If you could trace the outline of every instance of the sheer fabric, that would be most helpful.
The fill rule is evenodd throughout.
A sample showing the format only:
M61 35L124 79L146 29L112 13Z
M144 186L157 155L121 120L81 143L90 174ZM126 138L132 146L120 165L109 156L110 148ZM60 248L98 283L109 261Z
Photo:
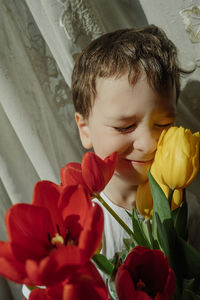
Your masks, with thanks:
M59 172L61 167L71 161L80 161L84 151L80 143L74 119L74 110L72 105L70 88L72 71L75 57L90 41L105 32L127 27L140 27L153 23L163 28L167 34L178 46L182 67L194 72L182 79L182 92L179 103L177 123L190 128L194 131L200 129L200 101L199 40L192 41L180 13L185 14L192 23L191 1L180 0L172 3L149 0L138 1L134 0L51 0L0 0L0 89L1 93L0 104L0 240L6 240L4 221L5 212L13 204L19 202L31 202L34 184L39 180L46 179L59 183ZM22 299L21 286L0 278L0 299L17 300ZM199 176L191 188L196 194L200 194ZM192 29L199 33L198 25ZM197 5L196 1L192 1L192 5Z

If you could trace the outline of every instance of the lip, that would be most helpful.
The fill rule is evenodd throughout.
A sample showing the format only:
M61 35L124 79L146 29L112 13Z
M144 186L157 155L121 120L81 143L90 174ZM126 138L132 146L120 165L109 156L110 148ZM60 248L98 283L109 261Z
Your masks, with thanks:
M133 165L138 166L142 166L151 165L153 161L153 159L149 160L130 160L126 159L126 160L131 162Z
M152 158L152 160L144 161L139 161L133 160L132 163L138 165L148 165L152 164L153 160Z

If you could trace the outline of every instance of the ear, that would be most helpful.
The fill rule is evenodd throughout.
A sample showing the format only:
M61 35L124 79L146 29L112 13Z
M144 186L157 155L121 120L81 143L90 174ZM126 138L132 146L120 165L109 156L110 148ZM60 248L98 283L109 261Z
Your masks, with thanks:
M85 149L91 149L92 147L92 142L90 138L90 132L88 119L85 119L80 113L76 112L75 115L75 119L77 126L79 130L79 133L82 144Z

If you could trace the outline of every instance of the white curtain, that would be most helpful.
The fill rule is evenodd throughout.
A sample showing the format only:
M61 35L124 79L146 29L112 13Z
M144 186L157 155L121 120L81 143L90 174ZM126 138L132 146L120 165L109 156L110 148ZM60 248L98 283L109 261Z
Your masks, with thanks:
M13 204L19 202L31 203L33 186L38 180L47 179L59 183L59 172L61 167L71 161L80 161L84 151L80 143L74 119L74 109L71 101L70 84L75 55L93 39L105 32L127 27L140 27L153 23L163 28L171 39L177 44L179 50L181 65L192 72L182 80L182 92L179 103L177 122L195 131L200 129L200 74L199 69L200 63L200 42L198 34L200 30L197 23L193 28L193 41L191 37L191 32L188 28L188 21L193 22L194 13L191 6L199 7L197 1L178 1L138 0L0 0L0 177L0 240L7 240L4 222L5 211ZM0 278L0 299L13 300L22 299L21 286ZM199 176L191 187L195 194L200 194L199 181ZM197 33L195 42L194 33Z

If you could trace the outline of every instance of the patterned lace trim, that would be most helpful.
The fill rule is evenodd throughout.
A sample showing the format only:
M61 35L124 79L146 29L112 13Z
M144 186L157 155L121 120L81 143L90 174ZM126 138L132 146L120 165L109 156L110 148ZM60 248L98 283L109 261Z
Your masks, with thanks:
M185 30L188 32L190 39L192 43L199 43L200 41L200 6L193 6L182 10L179 12L182 18L183 18L183 22L185 26Z
M67 36L74 44L80 36L87 36L92 40L103 34L104 30L103 26L97 16L94 9L91 4L88 0L56 0L63 4L64 10L61 16L60 20L60 24L64 29Z

